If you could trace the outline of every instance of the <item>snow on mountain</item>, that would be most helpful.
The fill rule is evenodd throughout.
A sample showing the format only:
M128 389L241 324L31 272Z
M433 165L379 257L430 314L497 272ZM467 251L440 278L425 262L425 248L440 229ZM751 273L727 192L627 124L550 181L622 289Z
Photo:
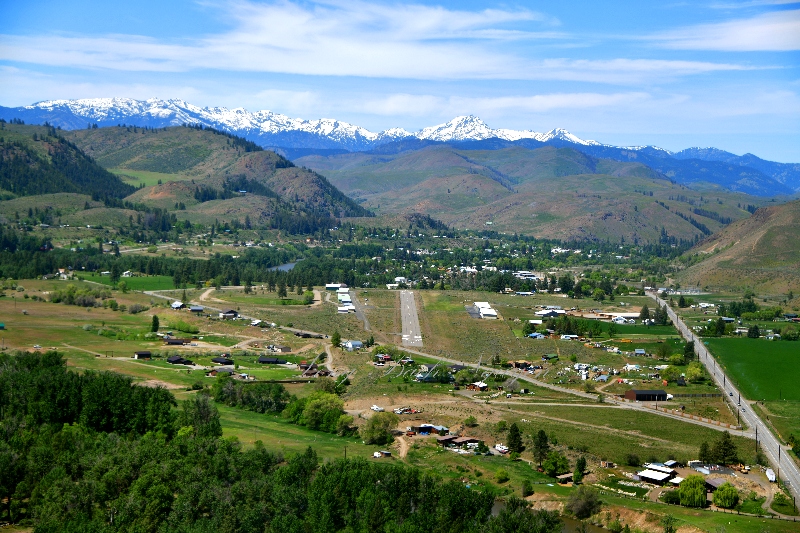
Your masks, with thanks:
M583 140L563 129L554 129L546 133L540 133L530 130L493 129L479 118L471 115L457 117L445 123L425 128L413 134L399 127L376 133L355 125L333 119L308 120L290 117L267 110L250 112L242 108L200 107L179 99L164 100L153 98L144 101L127 98L95 98L74 100L56 100L41 102L20 109L33 113L40 111L51 124L70 128L79 127L80 121L95 122L104 126L120 123L154 127L174 126L186 123L201 124L244 136L264 145L285 146L301 144L316 148L344 147L351 150L362 150L404 138L412 137L442 142L479 140L498 138L509 141L532 139L542 142L557 140L587 146L600 146L597 142Z

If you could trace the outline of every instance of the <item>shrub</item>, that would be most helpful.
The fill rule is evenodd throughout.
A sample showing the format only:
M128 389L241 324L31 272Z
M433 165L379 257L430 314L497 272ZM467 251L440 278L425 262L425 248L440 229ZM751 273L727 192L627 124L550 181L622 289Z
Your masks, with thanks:
M173 329L187 333L195 334L200 332L199 327L187 323L183 321L171 321L169 326Z
M730 483L726 482L715 491L713 495L713 503L718 507L729 509L735 507L739 500L739 495L737 489Z
M498 483L503 483L507 482L510 478L508 472L504 469L500 468L495 474L495 478Z
M149 309L149 308L150 307L139 304L131 304L128 308L128 312L131 314L137 314L141 312L145 311Z
M525 479L522 483L521 492L522 492L522 496L525 497L532 495L534 492L533 487L530 481Z
M625 459L628 466L631 466L636 467L641 465L641 461L638 455L634 454L627 454Z
M391 430L399 423L399 417L393 413L389 412L381 412L373 415L361 431L361 436L366 444L388 444L392 439Z
M699 475L690 475L682 482L678 490L680 497L680 504L687 507L704 507L706 504L706 496L705 481L703 477Z
M671 491L666 491L661 494L661 500L668 504L676 505L680 505L680 495L679 490L669 490Z
M564 507L577 518L582 519L588 518L600 510L602 503L599 498L599 492L595 489L588 486L582 485L570 494Z

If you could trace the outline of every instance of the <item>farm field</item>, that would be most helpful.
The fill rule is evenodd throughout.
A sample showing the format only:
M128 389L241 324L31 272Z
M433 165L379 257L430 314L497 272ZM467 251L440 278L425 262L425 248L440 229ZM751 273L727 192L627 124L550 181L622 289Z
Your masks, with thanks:
M120 278L120 282L124 281L130 290L145 291L170 290L175 288L172 277L168 276L136 276L132 277ZM85 280L110 286L113 285L109 276L104 276L97 273L83 273L79 276Z
M508 421L517 421L526 436L542 429L557 437L559 443L578 449L585 448L588 453L600 458L624 464L628 454L637 454L642 461L656 460L664 462L670 455L682 461L695 459L701 442L705 440L710 443L719 438L720 432L700 426L666 418L653 414L612 407L588 406L515 405L509 408L512 414L506 415ZM752 441L737 436L731 433L745 460ZM531 421L519 424L522 417Z
M712 338L704 341L712 353L726 370L729 376L748 399L773 401L783 399L793 401L800 401L800 343L787 341L770 342L763 339L733 338Z
M172 174L138 170L111 168L109 171L119 176L124 181L135 186L142 184L146 186L152 186L173 181L188 181L193 177L180 174Z

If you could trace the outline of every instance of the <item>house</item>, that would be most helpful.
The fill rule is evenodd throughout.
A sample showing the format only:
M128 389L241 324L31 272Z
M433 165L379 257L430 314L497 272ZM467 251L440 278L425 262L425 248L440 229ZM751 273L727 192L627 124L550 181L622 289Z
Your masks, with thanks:
M662 485L667 482L673 477L673 474L668 473L650 469L648 469L641 471L637 473L639 480L650 483L658 485Z
M256 362L263 364L287 364L287 361L279 358L263 356L260 356Z
M179 356L170 356L167 360L168 364L173 364L192 365L194 364L191 360L185 359Z
M444 446L449 446L454 440L458 438L456 435L446 435L444 436L439 436L436 438L437 444Z
M343 284L339 283L329 283L325 285L325 290L328 291L337 291L341 288L342 288Z
M541 318L556 318L566 314L566 311L559 309L548 309L544 310L538 311L534 314Z
M705 483L707 492L714 492L718 489L724 484L726 483L726 480L722 478L706 478Z
M273 351L276 352L283 353L287 353L291 352L291 347L282 345L278 345L273 347Z
M471 383L467 385L467 390L482 391L484 391L488 389L488 385L484 382L480 381L472 383Z
M191 313L202 313L204 310L205 309L201 306L193 305L189 308Z
M634 351L634 355L639 356L646 356L646 350L641 348L636 348Z
M667 393L662 390L636 390L632 389L625 392L624 397L631 401L667 401Z
M466 446L470 444L478 444L481 440L471 437L459 437L454 439L451 443L455 446L460 447Z
M185 345L190 344L191 340L190 339L168 338L163 339L165 345L172 346L181 346Z
M560 484L567 484L573 481L573 473L565 473L567 474L563 474L556 476L557 482Z
M529 338L538 339L545 339L546 337L544 334L536 332L535 332L528 335Z
M213 357L211 361L216 364L223 365L234 365L234 360L223 357Z
M603 374L595 376L594 381L599 382L605 383L608 382L609 376L605 374Z
M547 362L554 361L559 359L559 356L556 354L551 354L546 354L542 355L542 358L541 358L543 362Z
M149 351L135 351L133 357L134 359L149 360L151 359L151 352Z
M185 307L184 303L183 303L179 301L176 301L171 304L171 308L174 310L177 310L182 309Z
M411 430L423 435L431 434L446 435L449 433L449 428L442 426L435 425L427 423L425 423L418 426L412 426Z
M453 374L457 373L458 372L467 368L465 365L457 364L453 364L448 367L449 372Z
M223 311L219 313L219 318L227 320L234 319L238 317L238 312L234 310L230 309Z
M608 461L601 460L600 463L601 468L615 468L616 466L614 462Z
M347 351L351 351L358 350L363 348L363 343L360 341L354 340L350 340L346 342L345 341L344 346Z
M216 368L207 372L206 375L208 377L215 377L218 375L225 375L233 377L235 372L233 368Z

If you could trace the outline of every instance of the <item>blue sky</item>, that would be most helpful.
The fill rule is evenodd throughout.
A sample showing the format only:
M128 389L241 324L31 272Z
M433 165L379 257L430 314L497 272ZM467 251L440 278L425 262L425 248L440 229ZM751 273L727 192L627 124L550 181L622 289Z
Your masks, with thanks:
M567 2L417 2L192 0L117 2L83 0L23 2L0 1L0 106L18 106L49 99L125 96L135 98L181 98L198 105L266 109L301 118L336 118L377 131L396 126L414 131L467 113L482 117L491 127L544 131L560 126L583 138L619 145L654 144L674 151L692 146L711 146L785 162L800 162L800 1L758 0Z

